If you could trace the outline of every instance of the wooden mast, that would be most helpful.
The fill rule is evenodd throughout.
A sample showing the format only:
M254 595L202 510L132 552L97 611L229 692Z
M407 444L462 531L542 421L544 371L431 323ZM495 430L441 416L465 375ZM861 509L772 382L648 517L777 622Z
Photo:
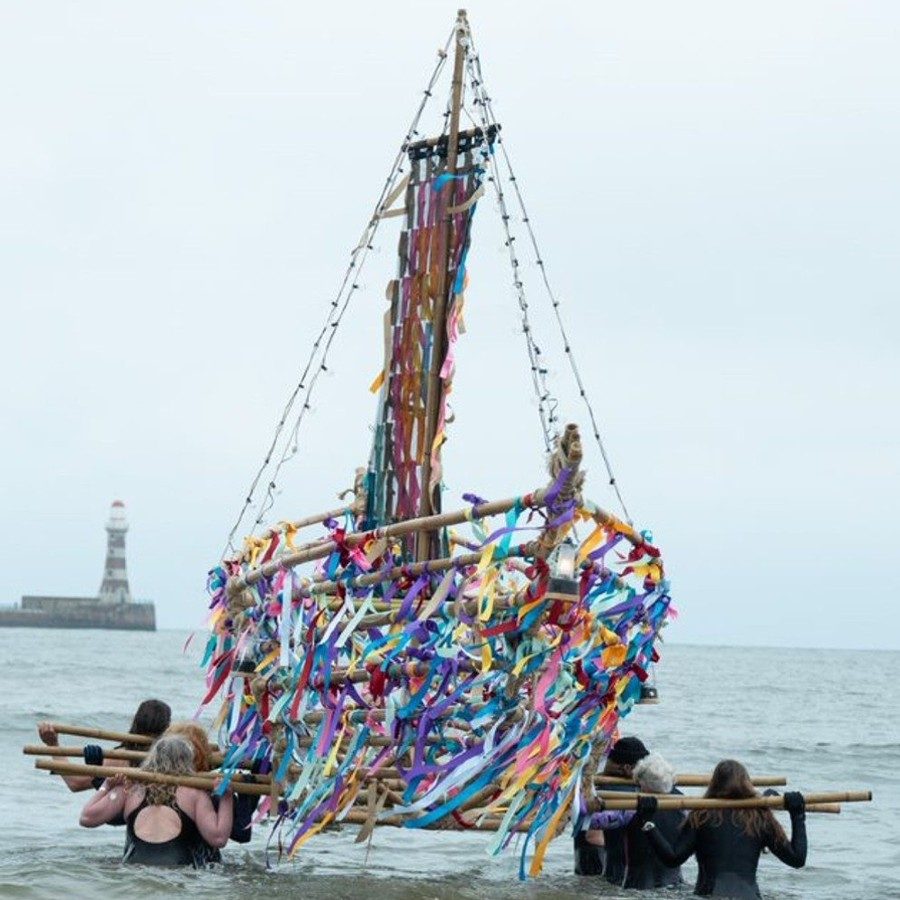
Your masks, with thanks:
M429 367L425 419L424 455L419 516L429 516L440 511L440 491L437 485L433 492L429 487L432 474L431 455L440 415L442 390L440 374L446 353L446 314L453 283L448 277L451 260L452 214L447 213L444 224L442 240L444 259L439 271L439 280L434 300L432 353ZM455 49L451 96L451 110L445 173L452 175L456 174L463 81L463 72L467 46L468 25L466 9L458 9L455 33ZM417 534L416 556L419 561L429 559L437 548L432 547L435 532L423 530ZM453 192L454 181L450 180L443 190Z

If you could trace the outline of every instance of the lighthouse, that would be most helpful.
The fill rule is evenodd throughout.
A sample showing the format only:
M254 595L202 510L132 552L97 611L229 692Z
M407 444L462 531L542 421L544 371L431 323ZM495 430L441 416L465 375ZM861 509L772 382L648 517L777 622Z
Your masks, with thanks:
M108 535L107 550L104 574L98 597L100 602L111 604L131 603L131 599L126 569L125 536L128 528L123 501L117 500L112 503L106 530Z

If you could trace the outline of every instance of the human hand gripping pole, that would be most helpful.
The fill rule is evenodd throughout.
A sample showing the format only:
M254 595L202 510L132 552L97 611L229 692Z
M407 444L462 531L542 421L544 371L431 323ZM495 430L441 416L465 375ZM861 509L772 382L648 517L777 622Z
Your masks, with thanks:
M38 733L41 740L46 746L58 746L59 741L58 734L52 722L42 721L37 726Z
M84 746L83 753L84 762L88 765L103 765L104 759L104 755L102 747L98 745L89 744Z
M638 825L643 828L647 826L653 827L652 819L658 808L658 801L656 797L640 795L637 800L635 820Z
M805 800L801 792L791 791L785 793L783 799L784 805L784 809L788 811L792 819L805 816Z

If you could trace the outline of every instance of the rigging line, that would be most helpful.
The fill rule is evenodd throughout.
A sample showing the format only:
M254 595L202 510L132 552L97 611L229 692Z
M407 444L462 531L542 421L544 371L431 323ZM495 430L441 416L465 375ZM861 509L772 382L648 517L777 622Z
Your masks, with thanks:
M331 303L324 323L317 336L298 383L289 397L283 410L270 445L260 466L249 486L244 503L230 531L221 558L225 558L229 551L234 552L234 538L249 508L253 502L253 497L261 479L270 463L277 444L297 397L304 388L305 382L317 354L320 345L332 321L354 268L359 272L356 262L363 248L367 250L377 231L381 207L401 172L407 146L417 133L417 126L448 57L448 52L455 33L455 25L447 39L425 89L421 100L399 149L374 209L373 215L360 240L351 252L351 259L335 298ZM340 320L341 310L334 324Z
M344 296L344 301L335 319L326 324L332 329L325 343L319 364L306 390L306 394L289 438L285 443L283 452L268 483L265 495L258 508L253 530L262 522L267 512L274 506L277 478L284 464L296 454L299 430L307 412L311 410L310 398L322 372L327 370L326 362L328 352L354 292L360 287L355 279L343 296L355 266L357 279L363 268L381 220L379 216L398 175L403 171L402 164L405 157L405 146L417 133L416 128L446 57L446 51L452 38L452 33L428 86L423 93L423 98L394 163L391 174L386 181L384 190L375 207L375 212L354 251L336 300Z
M518 260L514 246L515 238L509 227L510 216L507 208L499 170L494 153L485 148L481 151L489 171L488 180L492 183L500 210L500 215L513 276L513 285L520 310L521 328L525 338L533 386L538 403L538 410L546 452L549 454L558 435L557 401L551 394L546 380L547 370L541 358L542 354L534 339L529 313L529 306L525 293ZM483 105L476 101L482 128L487 133L488 122ZM472 82L473 89L477 89L477 80L470 66L469 72Z
M572 346L560 310L560 302L552 289L527 209L504 142L498 132L497 140L506 166L509 180L513 187L519 209L531 243L544 286L551 303L566 355L581 397L589 416L594 437L601 454L611 486L629 524L633 523L616 478L599 428L598 421L572 350ZM480 61L480 56L473 48L472 67L475 74L474 90L480 97L476 102L485 109L488 124L496 124L490 96L486 92Z
M314 389L322 373L328 371L327 364L329 351L336 336L338 327L348 308L354 292L359 289L359 284L355 282L347 293L338 315L331 326L331 331L326 340L318 367L311 379L303 402L281 458L274 470L264 499L260 506L254 525L261 524L265 515L274 505L274 493L277 483L277 479L284 464L294 457L298 451L298 433L303 420L311 408L310 400ZM361 271L371 246L370 242L361 256L357 272Z

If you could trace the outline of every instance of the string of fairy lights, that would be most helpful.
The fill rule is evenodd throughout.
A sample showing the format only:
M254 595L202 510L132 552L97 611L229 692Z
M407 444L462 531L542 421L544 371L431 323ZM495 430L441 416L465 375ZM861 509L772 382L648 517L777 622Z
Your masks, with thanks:
M262 462L250 483L240 510L228 535L222 558L236 551L234 540L253 502L260 483L272 465L278 445L298 398L303 392L303 400L271 475L266 477L266 490L254 516L252 532L261 524L274 503L278 476L284 464L298 452L300 427L311 408L311 398L320 376L328 370L327 360L335 335L353 296L359 289L359 278L378 230L384 205L403 173L407 145L419 136L418 127L448 58L448 52L455 33L454 27L441 50L420 101L391 166L371 217L353 250L334 299L329 304L324 321L315 339L298 381L288 398ZM449 118L449 110L444 116L446 122Z
M632 520L620 488L601 434L598 420L576 361L571 341L562 316L560 302L551 285L544 260L537 241L531 218L528 214L518 179L515 175L505 143L499 131L495 142L504 164L506 183L510 184L516 199L521 221L525 228L534 254L534 262L541 274L542 283L553 310L554 316L562 341L564 353L590 420L593 436L600 452L608 478L608 482L614 493L627 521L631 524ZM497 125L490 96L486 89L479 56L472 41L467 58L467 69L473 96L473 104L479 112L484 130ZM503 215L504 226L508 226L508 218L497 156L496 152L491 156L496 176L494 183ZM515 266L517 288L522 294L525 290L518 285L518 266Z

